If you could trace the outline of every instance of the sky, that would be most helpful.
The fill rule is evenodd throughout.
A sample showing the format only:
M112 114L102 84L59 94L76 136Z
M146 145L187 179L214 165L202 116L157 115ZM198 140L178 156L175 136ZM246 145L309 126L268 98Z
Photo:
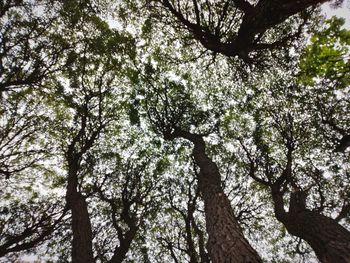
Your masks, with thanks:
M335 15L339 17L341 17L345 18L346 21L345 26L346 28L350 28L350 0L345 0L342 5L342 6L338 8L334 8L330 7L330 4L328 3L323 4L322 9L324 14L329 18Z

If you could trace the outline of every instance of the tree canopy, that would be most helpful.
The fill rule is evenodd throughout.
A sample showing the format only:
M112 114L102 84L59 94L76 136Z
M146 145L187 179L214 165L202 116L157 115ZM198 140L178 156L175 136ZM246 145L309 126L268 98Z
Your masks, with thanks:
M31 258L43 262L72 262L81 263L104 262L188 262L192 263L257 262L303 262L350 263L350 107L350 31L344 27L344 20L336 17L328 19L319 14L323 0L287 1L266 0L246 1L170 0L128 1L91 0L87 1L25 0L6 0L0 3L0 231L0 262L25 262ZM333 1L334 6L341 5L342 1Z

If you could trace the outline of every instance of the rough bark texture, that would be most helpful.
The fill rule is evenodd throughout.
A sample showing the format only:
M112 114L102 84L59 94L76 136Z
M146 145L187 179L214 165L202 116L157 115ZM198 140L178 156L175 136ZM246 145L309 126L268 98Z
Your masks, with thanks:
M236 262L244 263L262 262L259 256L244 237L242 231L235 218L230 203L221 186L221 178L216 164L206 155L204 141L201 139L200 141L195 143L193 153L196 163L200 167L199 178L199 185L205 205L206 222L209 238L207 246L211 259L213 263Z
M206 155L205 148L205 143L202 136L181 131L177 131L169 137L165 136L166 139L173 139L170 137L181 137L189 140L194 143L193 155L196 163L199 167L200 171L198 175L199 187L202 197L204 200L206 219L206 225L209 238L208 240L207 247L212 263L249 263L262 262L257 252L253 249L245 238L239 225L234 216L231 205L221 186L221 177L217 165Z
M296 192L291 194L289 211L287 213L283 207L283 197L281 193L272 191L275 207L275 213L278 220L285 226L289 233L304 240L312 247L318 258L323 263L350 263L350 232L339 224L333 219L325 216L316 211L307 210L305 205L306 195L302 192Z

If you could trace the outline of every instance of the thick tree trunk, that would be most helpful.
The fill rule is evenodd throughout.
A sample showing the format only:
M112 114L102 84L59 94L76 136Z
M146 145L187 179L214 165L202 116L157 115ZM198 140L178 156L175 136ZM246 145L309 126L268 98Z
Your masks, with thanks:
M72 222L73 239L72 248L72 262L77 263L90 263L94 262L93 254L92 249L92 234L91 225L87 208L87 204L84 197L80 192L76 192L72 195L71 200Z
M204 200L205 208L207 230L209 237L207 246L210 257L213 263L221 263L230 262L245 263L262 262L259 256L244 237L242 231L235 218L233 212L231 205L221 186L221 179L219 171L216 165L205 153L205 144L202 138L198 137L194 143L195 144L193 152L196 164L201 168L198 177L200 190Z
M262 261L256 251L253 249L245 238L241 229L235 218L231 205L221 186L221 176L217 166L206 154L205 147L205 143L201 135L195 134L181 130L176 127L172 130L163 132L164 138L169 141L180 137L190 141L194 144L193 155L196 163L200 169L198 176L199 190L204 201L207 232L209 236L207 246L210 258L213 263L257 263Z
M350 263L350 232L340 225L334 220L330 218L313 211L304 211L294 214L289 214L287 218L284 220L284 224L287 228L288 232L305 240L313 249L319 259L323 263Z
M70 163L67 188L66 197L68 207L72 213L72 230L73 234L72 249L72 263L93 263L94 261L93 253L92 248L92 230L87 205L85 198L81 193L77 191L77 169L75 169L75 164Z
M286 228L290 234L298 237L306 241L311 246L318 258L323 263L350 263L350 232L343 227L336 221L317 212L308 210L305 207L305 199L300 201L300 194L298 198L298 193L292 193L291 195L289 212L285 212L283 206L283 197L279 194L273 193L273 197L275 205L275 213L277 218Z

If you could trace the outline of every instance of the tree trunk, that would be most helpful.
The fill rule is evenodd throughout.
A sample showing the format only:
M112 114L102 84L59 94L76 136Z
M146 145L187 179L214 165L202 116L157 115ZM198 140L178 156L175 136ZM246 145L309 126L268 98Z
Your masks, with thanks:
M75 169L77 165L69 162L71 167L69 167L68 183L67 187L66 198L68 207L72 213L72 231L73 235L72 248L72 263L93 263L94 261L93 253L92 248L92 230L88 211L87 204L85 198L81 193L77 191L77 169Z
M193 152L196 164L200 167L200 171L198 177L200 191L204 200L207 230L209 237L207 246L210 257L213 263L235 263L247 263L262 262L259 256L244 237L242 231L235 218L233 212L231 205L221 186L221 177L218 169L216 165L205 153L205 143L200 136L196 141L191 141L195 144Z
M132 242L137 232L138 228L139 227L134 226L125 234L125 238L121 240L120 239L120 244L119 246L115 248L114 254L109 263L122 263L126 257L127 254L130 248Z
M300 193L292 193L290 199L290 204L289 211L285 213L283 206L283 197L279 194L273 193L273 197L274 201L276 218L284 225L290 234L298 237L306 241L311 246L318 258L323 263L350 263L350 232L339 224L336 220L323 215L318 212L307 210L305 204L305 194L302 199Z
M90 263L94 262L93 254L92 249L92 235L91 224L89 218L86 201L84 196L80 192L75 192L72 196L71 200L72 222L73 239L72 250L72 262L77 263Z
M350 232L340 225L334 220L316 212L310 211L305 211L294 214L289 214L288 218L284 222L288 232L305 240L313 249L319 259L323 263L350 263Z

